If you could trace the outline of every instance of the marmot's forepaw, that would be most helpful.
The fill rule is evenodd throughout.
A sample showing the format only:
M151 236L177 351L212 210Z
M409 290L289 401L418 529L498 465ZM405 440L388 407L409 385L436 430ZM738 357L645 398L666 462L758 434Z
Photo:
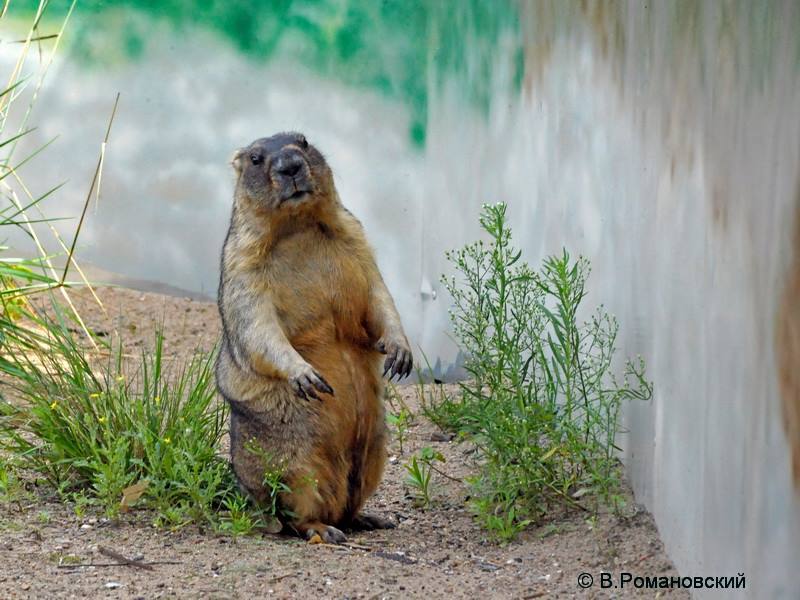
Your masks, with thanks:
M297 375L289 378L289 382L296 395L301 398L308 400L309 398L320 399L316 391L329 394L334 396L334 391L321 375L309 366Z
M409 375L413 368L413 356L406 342L388 341L381 339L376 343L375 348L382 353L387 355L384 365L383 377L390 373L389 380L396 376L400 379Z

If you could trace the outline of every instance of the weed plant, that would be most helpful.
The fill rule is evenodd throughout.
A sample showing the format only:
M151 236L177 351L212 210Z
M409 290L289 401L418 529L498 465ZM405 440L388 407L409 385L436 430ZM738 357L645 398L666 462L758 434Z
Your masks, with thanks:
M404 445L408 438L409 428L414 421L415 416L413 412L397 391L394 385L389 382L386 389L386 398L389 409L386 414L386 418L387 424L394 428L399 447L399 453L404 455Z
M225 529L226 518L249 517L254 528L259 518L243 514L247 503L237 490L229 465L219 454L226 421L226 405L216 401L213 377L213 353L197 354L185 364L165 365L162 336L157 335L153 352L143 352L139 361L125 359L121 346L98 361L77 342L62 312L53 319L30 312L20 323L0 322L4 336L4 351L0 358L0 371L5 377L4 393L15 398L0 400L0 448L5 455L15 457L16 467L39 474L64 497L82 505L99 504L110 517L129 507L124 499L130 487L141 484L142 504L154 509L156 523L176 527L190 523L209 524ZM235 533L248 529L240 523L232 523Z
M407 463L403 465L407 473L407 477L406 481L412 488L416 496L416 504L422 508L428 508L431 504L432 498L431 483L433 472L437 470L434 465L434 462L445 462L444 456L439 452L430 447L423 447L418 455L414 455Z
M450 315L457 340L466 357L465 366L470 378L460 384L459 398L442 395L437 402L426 402L425 414L441 426L462 433L477 445L481 466L479 475L472 480L474 504L479 520L501 539L511 539L523 528L545 515L555 505L581 506L595 511L601 506L619 506L620 468L615 440L619 430L620 405L630 399L649 399L652 392L642 360L626 361L621 379L617 379L612 370L618 322L600 306L585 322L579 322L590 266L585 258L572 259L567 252L547 258L538 273L522 260L521 252L513 247L504 204L485 205L479 220L489 242L478 241L446 255L457 275L442 280L454 300Z

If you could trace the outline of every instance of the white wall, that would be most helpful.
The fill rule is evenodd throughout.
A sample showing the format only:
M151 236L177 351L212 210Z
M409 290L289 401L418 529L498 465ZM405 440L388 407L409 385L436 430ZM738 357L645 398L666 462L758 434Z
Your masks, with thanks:
M542 68L531 76L521 96L497 96L487 121L464 113L455 88L443 90L434 103L426 160L433 181L426 210L423 278L431 279L444 268L442 250L477 233L473 220L482 201L508 201L516 238L532 263L564 246L588 256L594 265L589 302L602 302L621 319L621 352L644 355L656 389L652 403L631 405L626 413L625 460L638 497L653 511L668 550L683 576L747 576L747 597L796 598L800 592L800 502L790 477L789 451L782 421L775 348L777 313L793 252L791 239L800 205L800 56L798 52L799 4L771 2L768 15L753 15L746 3L726 16L717 3L702 4L695 21L674 25L671 3L630 4L622 15L624 43L603 53L603 34L614 35L611 24L572 19L569 34L549 35L547 16L532 8L525 47L548 51ZM442 311L426 309L426 344L435 344L443 322ZM508 61L500 55L495 72L498 90L506 89ZM681 36L678 27L695 28Z

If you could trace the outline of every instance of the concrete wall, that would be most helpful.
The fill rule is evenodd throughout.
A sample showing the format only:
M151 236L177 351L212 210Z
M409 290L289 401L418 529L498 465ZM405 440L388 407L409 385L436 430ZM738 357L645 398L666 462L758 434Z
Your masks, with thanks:
M527 2L379 3L332 0L311 5L296 3L282 15L253 13L254 31L221 27L226 15L139 12L126 8L78 12L66 54L57 59L32 117L39 141L60 133L53 155L69 154L36 175L39 187L69 178L56 210L72 215L83 197L115 91L123 93L103 176L103 196L82 239L81 257L105 269L212 295L216 285L216 256L226 227L232 181L226 162L235 147L277 130L300 129L330 157L344 202L364 221L413 341L445 369L457 353L447 334L447 298L437 279L447 268L443 253L478 236L477 217L482 202L507 201L516 239L533 265L563 246L592 260L589 304L602 303L621 320L620 354L644 356L656 388L653 401L629 406L621 442L637 497L653 511L669 553L684 576L732 576L745 572L749 597L794 598L800 588L800 500L792 481L792 444L800 482L800 3L788 1L674 2ZM7 69L13 57L3 45L0 62Z

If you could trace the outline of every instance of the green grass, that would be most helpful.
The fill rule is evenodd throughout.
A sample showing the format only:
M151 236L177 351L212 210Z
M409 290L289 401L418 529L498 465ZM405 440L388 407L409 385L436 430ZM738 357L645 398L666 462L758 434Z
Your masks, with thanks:
M166 363L163 353L163 337L156 335L153 352L145 352L136 360L126 359L120 345L112 352L92 353L78 343L63 312L51 318L31 312L21 322L0 321L5 351L0 358L0 372L6 376L6 389L15 400L0 400L0 448L6 455L15 457L17 468L39 474L66 499L74 499L78 507L96 503L112 518L128 507L122 502L130 487L141 483L144 490L137 504L153 510L156 524L179 527L193 522L239 533L255 528L264 515L255 513L238 490L227 461L220 456L220 441L225 431L227 406L216 399L213 377L213 353L199 353L185 363Z
M457 340L465 355L469 379L461 383L458 397L450 397L440 389L435 400L429 394L423 406L427 416L441 426L458 432L476 444L479 454L480 473L472 480L474 508L481 522L501 539L509 540L528 525L538 521L554 507L566 505L596 511L603 506L618 507L621 476L616 442L621 405L631 399L648 399L652 392L642 360L625 362L619 380L613 370L618 324L602 307L589 314L582 306L590 269L586 258L572 259L567 252L547 258L539 271L534 271L512 245L504 204L485 206L479 220L489 242L479 241L446 255L458 275L442 280L454 300L450 315ZM579 315L589 315L582 323Z

